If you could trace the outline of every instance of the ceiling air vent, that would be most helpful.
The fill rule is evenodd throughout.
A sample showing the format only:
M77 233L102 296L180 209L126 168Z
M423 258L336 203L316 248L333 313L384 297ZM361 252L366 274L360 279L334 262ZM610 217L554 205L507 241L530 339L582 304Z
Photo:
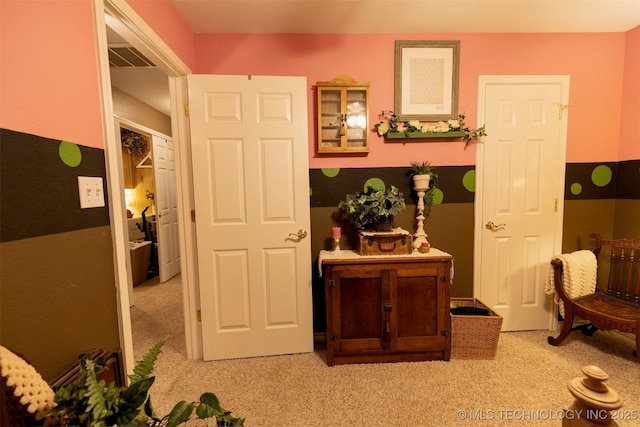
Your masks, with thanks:
M111 67L155 67L154 64L135 48L128 45L109 45L109 61Z

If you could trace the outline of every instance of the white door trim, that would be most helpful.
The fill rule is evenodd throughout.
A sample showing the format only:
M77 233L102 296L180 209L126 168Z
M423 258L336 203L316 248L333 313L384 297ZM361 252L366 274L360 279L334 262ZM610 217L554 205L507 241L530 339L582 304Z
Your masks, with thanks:
M155 135L162 138L168 139L172 139L172 137L164 134L156 130L152 129L126 118L117 115L112 116L122 124L137 131L146 133L150 135Z
M121 190L124 186L119 141L113 125L113 106L107 44L105 14L109 15L109 25L153 62L169 76L171 103L172 137L175 143L177 196L180 207L179 227L180 231L180 250L184 255L181 260L187 358L201 358L201 336L196 311L198 305L197 272L195 260L195 231L190 219L193 206L188 126L182 107L186 102L187 96L185 80L191 71L138 14L123 0L96 0L93 2L96 33L96 47L98 55L100 94L103 111L103 138L105 142L105 157L107 168L107 185L110 203L109 209L113 242L115 278L120 342L125 370L129 373L133 371L134 361L129 296L127 291L121 292L127 287L127 259L129 254L125 252L127 241L124 231L127 227L125 199Z
M569 83L570 77L566 75L480 75L478 82L477 126L482 126L485 122L485 103L486 93L488 85L539 84L560 84L562 88L561 101L562 105L567 106L569 98ZM480 287L481 268L483 261L480 244L483 230L483 207L484 191L481 179L484 175L483 165L484 153L483 141L479 141L476 145L476 179L474 219L474 281L473 285L475 298L481 298ZM556 169L559 185L554 196L558 201L553 245L555 253L560 253L562 248L563 213L564 209L564 190L566 159L566 127L561 127L561 142L557 157ZM549 329L553 330L557 329L557 316L553 316L555 309L550 314ZM568 116L568 109L564 108L561 112L566 120Z

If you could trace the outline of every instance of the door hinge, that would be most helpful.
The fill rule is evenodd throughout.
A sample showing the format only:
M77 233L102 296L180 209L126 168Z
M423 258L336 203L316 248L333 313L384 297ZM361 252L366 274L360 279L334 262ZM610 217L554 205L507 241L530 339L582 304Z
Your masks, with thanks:
M191 221L195 223L196 222L195 211L196 210L191 210Z
M201 310L197 310L197 319L198 321L202 321L201 314Z
M444 330L442 331L441 332L441 336L447 336L449 335L449 331Z
M559 104L558 107L558 118L559 120L562 119L562 111L564 110L568 110L569 106L568 104Z
M448 281L448 277L447 276L443 276L440 278L441 282L446 282Z
M338 336L333 334L331 335L330 336L330 340L334 341L338 339Z
M335 280L329 280L328 283L330 287L334 288L336 287L336 283Z
M554 212L557 212L558 208L558 201L557 197L554 201Z
M184 104L184 113L186 117L190 117L190 108L189 104Z

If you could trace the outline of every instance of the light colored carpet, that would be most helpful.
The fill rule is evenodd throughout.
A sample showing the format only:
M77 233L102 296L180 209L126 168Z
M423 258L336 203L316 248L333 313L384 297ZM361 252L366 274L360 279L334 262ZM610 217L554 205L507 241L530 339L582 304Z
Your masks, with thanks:
M640 366L631 354L634 344L631 336L615 332L597 332L592 338L575 331L559 348L547 344L548 331L508 332L500 334L496 360L460 360L404 363L327 366L322 345L318 345L314 353L209 362L186 360L182 314L181 286L179 277L164 284L148 282L135 289L135 305L132 310L136 361L156 342L166 335L169 339L156 365L156 381L151 390L152 400L158 414L165 414L180 400L197 400L202 392L210 391L216 394L224 407L236 416L246 417L246 426L337 426L530 426L560 426L562 411L574 401L566 386L567 381L582 374L580 368L586 365L597 365L610 375L608 385L617 391L624 402L620 426L640 426Z

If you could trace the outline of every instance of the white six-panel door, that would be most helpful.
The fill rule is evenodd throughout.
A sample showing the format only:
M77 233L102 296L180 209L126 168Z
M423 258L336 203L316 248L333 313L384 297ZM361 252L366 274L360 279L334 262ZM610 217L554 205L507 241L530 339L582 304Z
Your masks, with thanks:
M305 235L310 229L306 79L301 77L223 76L190 75L188 79L199 275L204 359L209 360L305 352L313 350L310 236Z
M551 325L552 302L544 293L544 280L551 257L561 250L562 222L567 114L568 76L529 77L522 76L491 82L481 80L479 110L483 115L488 135L478 149L477 187L479 196L477 202L475 266L476 296L504 317L502 330L523 330L548 329Z
M156 222L156 229L158 240L159 280L163 283L180 272L181 267L180 263L178 209L176 189L176 177L173 141L156 135L152 135L153 148L152 153L155 190Z

